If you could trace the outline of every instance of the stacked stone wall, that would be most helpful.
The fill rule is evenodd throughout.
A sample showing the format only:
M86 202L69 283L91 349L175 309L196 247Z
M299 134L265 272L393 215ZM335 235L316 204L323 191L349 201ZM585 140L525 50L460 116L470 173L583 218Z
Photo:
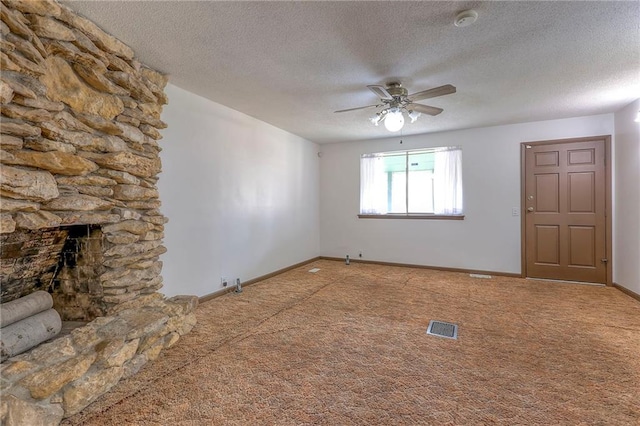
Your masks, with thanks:
M159 138L166 125L160 118L162 106L168 102L164 89L168 78L136 61L132 49L85 18L52 0L0 0L0 234L6 239L19 232L45 232L69 225L100 225L100 252L95 255L102 262L90 284L94 295L102 295L97 304L104 315L68 335L4 362L0 367L0 421L4 424L56 424L61 418L76 413L122 378L132 374L193 327L195 299L190 297L165 301L158 291L162 286L160 255L166 251L162 241L166 218L161 214L157 182L161 170ZM14 275L16 264L24 266L24 261L2 261L2 277Z
M160 120L162 106L168 102L163 90L167 82L166 77L136 61L131 49L87 20L53 1L29 1L3 0L0 11L2 39L0 46L2 72L0 76L2 149L0 153L1 172L0 177L0 232L6 234L22 229L33 230L76 224L102 224L105 237L103 290L106 315L116 305L159 290L162 285L158 257L166 251L162 243L165 219L159 210L160 202L156 184L161 167L158 141L166 124Z

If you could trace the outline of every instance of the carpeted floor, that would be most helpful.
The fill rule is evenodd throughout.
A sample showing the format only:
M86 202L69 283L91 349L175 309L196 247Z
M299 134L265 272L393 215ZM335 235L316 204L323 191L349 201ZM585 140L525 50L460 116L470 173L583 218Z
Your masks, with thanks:
M640 303L614 288L504 278L476 279L465 274L416 269L320 260L248 287L239 295L231 293L198 306L198 325L174 347L164 352L159 359L63 424L72 425L440 425L497 424L640 425ZM425 331L431 318L459 324L458 341L427 335ZM314 274L307 271L315 266L321 270Z

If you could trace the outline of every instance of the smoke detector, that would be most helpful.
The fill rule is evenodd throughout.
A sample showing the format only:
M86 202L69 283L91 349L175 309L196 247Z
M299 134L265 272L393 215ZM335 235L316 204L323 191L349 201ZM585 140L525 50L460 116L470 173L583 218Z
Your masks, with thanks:
M466 27L471 25L477 20L478 16L477 12L473 10L467 10L461 12L457 14L454 21L454 25L458 27Z

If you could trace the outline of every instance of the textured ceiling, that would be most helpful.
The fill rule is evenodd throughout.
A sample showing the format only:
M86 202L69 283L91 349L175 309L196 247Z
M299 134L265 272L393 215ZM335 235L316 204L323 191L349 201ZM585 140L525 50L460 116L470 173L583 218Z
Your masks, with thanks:
M640 2L526 2L325 2L101 1L63 1L68 5L132 47L141 62L170 75L170 83L320 144L391 136L384 126L375 127L366 119L376 111L372 109L335 114L335 110L373 104L378 100L365 86L399 79L411 93L446 84L457 86L457 94L421 101L445 110L437 117L421 116L415 124L405 124L403 135L614 112L640 96ZM460 29L452 24L457 11L474 8L480 16L474 25Z

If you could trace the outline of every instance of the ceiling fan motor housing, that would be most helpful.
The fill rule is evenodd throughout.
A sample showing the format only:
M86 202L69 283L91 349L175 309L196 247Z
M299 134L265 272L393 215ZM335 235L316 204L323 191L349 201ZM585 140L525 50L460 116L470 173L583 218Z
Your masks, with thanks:
M397 83L395 82L393 83L389 83L387 86L387 91L391 96L396 97L404 97L408 95L408 93L407 89L401 86L401 83Z

